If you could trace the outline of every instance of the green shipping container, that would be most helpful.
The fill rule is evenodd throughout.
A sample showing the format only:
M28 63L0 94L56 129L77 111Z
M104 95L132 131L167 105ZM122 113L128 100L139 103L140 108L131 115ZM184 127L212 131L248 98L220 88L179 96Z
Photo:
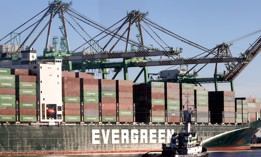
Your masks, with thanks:
M189 84L183 83L182 85L182 89L194 89L195 85L193 84Z
M19 89L19 95L36 95L36 89Z
M208 96L208 91L204 90L196 90L196 96Z
M80 116L64 116L65 123L66 122L80 122Z
M2 81L4 82L0 82L0 88L15 88L15 82L13 81Z
M165 105L165 100L163 99L151 99L151 101L150 101L152 105Z
M97 116L84 116L84 122L99 122L99 117Z
M180 106L167 106L167 110L172 111L170 110L180 111Z
M102 116L102 122L116 122L116 116Z
M11 73L11 69L9 68L0 68L0 75L10 75Z
M63 100L66 104L67 102L70 103L80 103L80 97L63 97Z
M196 97L197 101L197 102L202 101L208 102L208 96L198 96Z
M83 96L86 97L97 97L98 98L99 97L99 93L94 91L84 91L84 92Z
M0 122L15 122L16 120L16 116L14 115L0 115Z
M11 102L0 102L0 108L15 108L15 101Z
M101 92L102 96L102 97L107 98L115 98L116 96L116 92L104 91Z
M167 100L167 106L180 106L180 100Z
M99 102L99 98L97 97L84 97L84 101L83 99L84 103L97 103L98 104Z
M19 102L19 107L22 108L31 108L35 109L36 107L36 103L28 102Z
M19 88L22 89L36 89L36 83L34 82L19 82Z
M15 102L16 100L16 99L15 95L0 95L0 102Z
M0 77L0 82L5 82L6 81L11 82L15 82L15 75L5 75Z
M19 118L20 122L36 122L36 116L32 115L20 115Z
M165 117L152 117L151 122L165 122Z
M150 86L153 88L164 88L165 87L164 82L150 82Z
M131 110L119 110L119 116L125 116L132 117L133 115L133 111Z

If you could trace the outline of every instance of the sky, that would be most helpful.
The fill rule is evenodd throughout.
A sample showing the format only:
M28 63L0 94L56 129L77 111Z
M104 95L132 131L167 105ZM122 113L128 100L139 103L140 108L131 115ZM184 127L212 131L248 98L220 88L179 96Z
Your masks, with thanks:
M261 1L257 0L246 1L244 0L218 0L214 1L206 0L184 0L180 1L176 0L93 0L63 0L63 2L72 2L72 8L83 14L106 27L108 27L123 17L132 10L138 10L142 12L148 12L148 18L158 24L192 41L210 49L221 43L231 41L245 35L261 29L260 11ZM48 6L50 0L0 0L1 4L0 13L1 24L0 25L0 37L2 37L27 20ZM261 85L260 81L261 75L261 56L260 53L234 81L236 96L241 97L256 97L261 98ZM261 33L233 42L231 49L233 55L236 56L245 51L261 34ZM182 47L188 56L196 55L196 52L191 48L177 41L172 41L168 39L175 47ZM149 72L158 72L165 69L163 67L151 68ZM229 84L220 84L220 90L229 90ZM43 49L40 45L44 44L38 43L35 48L39 51ZM214 84L208 84L205 88L213 89ZM210 69L209 73L214 73Z

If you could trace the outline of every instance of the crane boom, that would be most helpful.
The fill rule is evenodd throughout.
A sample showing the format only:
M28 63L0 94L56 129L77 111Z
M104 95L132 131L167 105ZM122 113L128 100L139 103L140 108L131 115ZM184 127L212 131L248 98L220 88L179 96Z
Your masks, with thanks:
M176 59L172 60L156 61L142 61L130 62L126 63L128 67L138 67L155 66L159 66L176 65L182 65L197 64L201 64L210 63L208 64L214 63L218 63L237 62L243 62L244 60L244 58L204 58L202 59ZM120 68L125 64L122 62L114 62L112 63L87 63L88 68L86 69L91 69L108 68Z
M247 62L238 62L225 76L225 80L230 81L230 80L234 80L254 58L258 55L261 50L261 36L259 36L259 38L247 49L243 55L244 57L245 55L246 61Z
M143 57L161 56L170 56L177 55L181 52L175 50L169 51L162 51L154 50L151 50L147 51L132 52L122 53L109 53L91 54L82 55L64 56L63 59L66 60L72 61L77 60L87 60L104 59L108 59L125 58Z

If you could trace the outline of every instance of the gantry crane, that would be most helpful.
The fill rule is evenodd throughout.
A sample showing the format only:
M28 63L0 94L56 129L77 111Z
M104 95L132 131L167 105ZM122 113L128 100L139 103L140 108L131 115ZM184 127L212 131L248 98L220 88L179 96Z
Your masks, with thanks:
M11 41L15 36L10 39L6 38L12 34L26 34L19 47L13 54L20 53L27 44L30 50L45 31L46 39L43 55L38 58L58 58L63 59L63 70L80 70L85 71L89 69L100 69L102 73L102 78L107 78L107 69L114 69L114 74L111 79L115 79L122 71L124 80L128 80L128 68L137 67L141 68L134 80L136 82L141 75L144 74L144 82L149 81L148 74L148 67L155 66L162 66L187 65L188 69L185 73L166 81L198 83L215 83L216 91L218 82L232 82L240 73L254 58L259 53L261 48L260 37L243 53L236 57L232 56L229 44L223 43L211 49L209 49L183 37L159 25L147 18L148 13L142 13L136 10L130 11L125 17L108 27L103 26L94 21L72 8L70 3L64 3L59 0L54 0L49 6L22 24L0 39L5 44ZM60 50L58 50L57 43L57 36L53 38L53 44L51 49L50 38L53 33L55 19L57 16L60 23L59 31L61 34ZM199 53L191 57L186 56L183 48L174 48L172 41L183 43L195 49ZM215 73L208 77L187 77L193 70L197 75L210 64L215 65L213 71ZM79 46L73 49L69 42L69 37L73 31L81 38L77 40ZM218 68L222 65L225 70L221 75ZM156 45L147 47L152 41ZM115 51L123 47L122 51Z

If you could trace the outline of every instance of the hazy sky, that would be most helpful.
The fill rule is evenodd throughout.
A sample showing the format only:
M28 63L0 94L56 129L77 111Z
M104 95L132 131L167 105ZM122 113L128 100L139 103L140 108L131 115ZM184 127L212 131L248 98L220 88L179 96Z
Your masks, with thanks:
M166 28L207 48L212 48L221 43L231 41L237 38L255 31L261 29L260 11L261 1L257 0L245 1L247 0L218 0L214 1L206 0L148 0L77 0L65 1L63 2L72 2L72 7L84 15L105 26L109 26L125 16L128 11L135 10L139 10L142 12L148 12L148 18ZM37 13L47 7L50 0L0 0L1 4L0 13L0 17L1 21L0 26L0 37L2 37ZM261 55L258 55L254 60L236 79L234 84L237 96L249 96L261 98L261 86L260 82L261 74ZM261 33L260 33L233 43L231 50L234 56L238 56L240 52L244 52L254 41ZM186 51L194 54L193 49L185 48ZM226 84L219 87L226 89L230 85ZM35 48L42 50L39 43ZM164 68L157 68L153 71L159 71ZM179 46L177 42L177 47Z

